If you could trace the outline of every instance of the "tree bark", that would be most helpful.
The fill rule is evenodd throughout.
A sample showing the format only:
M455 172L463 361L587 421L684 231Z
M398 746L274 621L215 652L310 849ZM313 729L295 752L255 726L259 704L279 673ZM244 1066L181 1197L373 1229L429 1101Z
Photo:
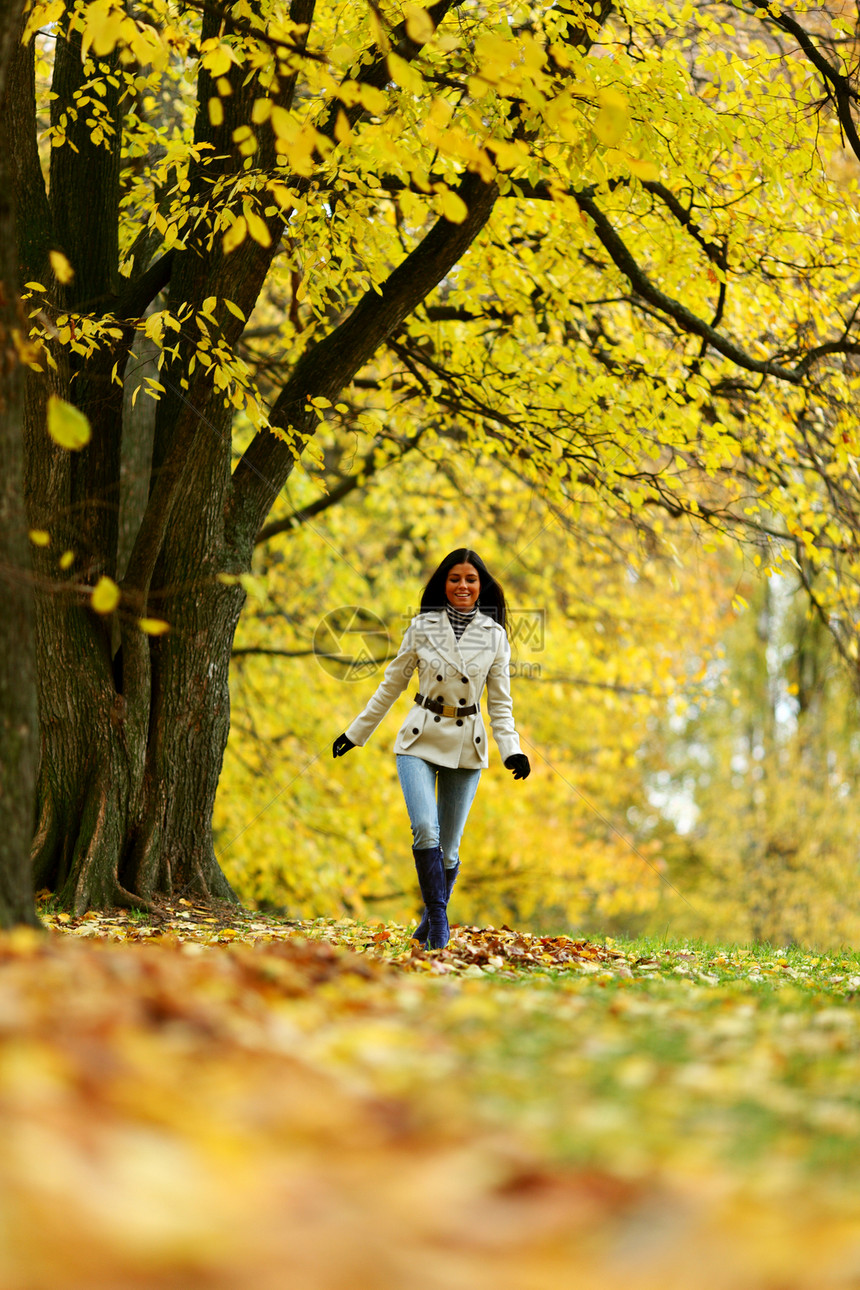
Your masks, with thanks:
M19 924L39 925L35 914L29 852L34 825L38 739L34 645L33 588L23 494L23 423L24 377L20 352L27 326L19 302L13 189L8 171L9 142L0 116L0 462L0 585L4 609L0 619L0 929ZM2 103L10 66L20 35L23 0L7 5L0 16L0 99Z

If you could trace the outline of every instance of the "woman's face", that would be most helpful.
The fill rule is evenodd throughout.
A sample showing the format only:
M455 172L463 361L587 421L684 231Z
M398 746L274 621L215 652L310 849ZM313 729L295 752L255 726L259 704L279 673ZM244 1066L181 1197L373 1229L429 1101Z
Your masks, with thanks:
M456 608L466 611L471 610L477 601L480 590L480 578L477 570L471 563L461 563L455 565L449 570L446 581L446 593L449 603Z

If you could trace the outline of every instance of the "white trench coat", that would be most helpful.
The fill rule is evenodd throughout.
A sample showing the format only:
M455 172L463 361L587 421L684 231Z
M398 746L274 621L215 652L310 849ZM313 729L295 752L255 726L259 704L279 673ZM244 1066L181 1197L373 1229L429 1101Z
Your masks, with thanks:
M505 630L480 610L457 642L447 612L440 610L417 614L407 629L397 656L388 664L381 682L369 702L344 733L356 745L363 746L407 685L417 667L418 675L417 693L455 708L479 705L485 686L487 690L487 708L492 731L503 762L521 749L513 718L510 684L510 647ZM437 765L458 768L486 768L488 764L487 737L480 710L463 718L439 716L415 703L398 732L393 752L415 755Z

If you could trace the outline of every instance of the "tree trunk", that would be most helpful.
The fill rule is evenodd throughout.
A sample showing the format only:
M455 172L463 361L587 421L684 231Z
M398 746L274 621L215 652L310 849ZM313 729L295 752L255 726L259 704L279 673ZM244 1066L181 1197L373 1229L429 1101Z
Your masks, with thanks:
M33 589L23 497L23 410L24 384L20 348L27 327L19 303L13 191L7 167L8 140L0 117L0 462L0 587L4 607L0 620L0 928L22 923L36 925L29 854L34 822L38 739L35 664L33 641ZM9 65L19 37L23 0L7 5L0 16L0 99L2 103Z
M226 573L228 580L250 569L251 547L242 553L227 548L225 533L225 505L230 486L231 414L215 399L210 399L200 420L203 436L195 453L193 476L195 496L207 499L193 508L177 508L156 570L151 610L170 624L169 633L151 642L152 684L149 732L140 820L129 862L127 882L142 895L189 893L236 899L215 858L212 836L212 812L229 730L229 667L233 638L245 596L240 584L220 580ZM159 420L172 421L177 409L169 396L159 407Z

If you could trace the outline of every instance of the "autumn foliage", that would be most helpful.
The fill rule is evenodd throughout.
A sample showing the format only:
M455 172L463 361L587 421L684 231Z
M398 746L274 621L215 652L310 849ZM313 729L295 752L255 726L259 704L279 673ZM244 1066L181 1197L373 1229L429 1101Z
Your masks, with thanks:
M446 952L413 953L402 926L329 921L299 925L185 902L143 922L118 914L77 919L40 907L51 934L20 930L0 940L0 1198L3 1210L0 1273L8 1290L150 1284L218 1290L242 1286L377 1287L409 1282L423 1289L579 1285L591 1290L620 1279L635 1290L696 1284L706 1290L779 1284L797 1290L850 1285L858 1232L852 1197L857 1170L856 1012L851 1003L860 981L857 959L650 943L587 944L460 927Z
M562 576L589 565L624 597L634 581L668 589L697 546L735 545L764 576L789 571L831 634L849 675L856 673L857 159L854 7L646 4L629 16L604 4L319 5L307 0L216 5L149 0L131 10L104 0L38 0L22 21L4 107L25 311L24 481L35 575L42 747L35 877L75 912L116 903L141 907L181 892L230 898L211 822L230 718L229 665L246 599L283 560L299 563L301 529L350 499L372 518L371 486L414 478L420 496L467 498L472 472L479 533L491 533L514 582L530 588L532 534L551 522ZM358 538L350 509L338 553L350 573L412 555L412 578L430 562L430 535L460 524L469 505L445 502L434 512L418 503L386 543ZM572 613L556 648L584 666L557 684L647 689L657 633L628 624L617 643L620 677L594 677ZM339 607L334 586L305 563L288 622L298 625L306 588L315 598L316 618ZM573 820L573 852L606 848ZM352 593L367 610L382 592L378 577ZM586 901L615 916L602 881Z

